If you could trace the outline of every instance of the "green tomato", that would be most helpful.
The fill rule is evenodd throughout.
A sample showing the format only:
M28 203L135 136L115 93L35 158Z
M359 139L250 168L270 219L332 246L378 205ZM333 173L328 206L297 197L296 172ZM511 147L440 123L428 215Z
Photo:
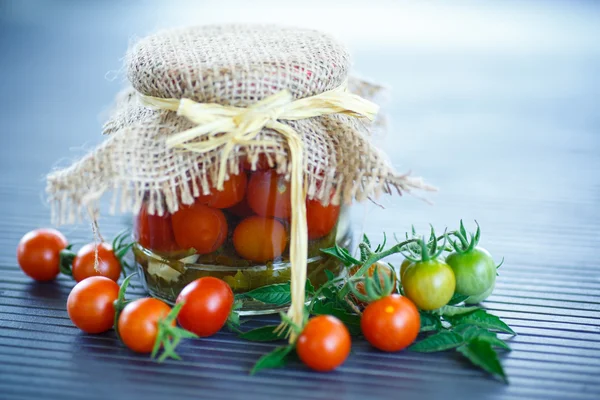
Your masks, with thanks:
M406 269L402 279L402 283L406 297L413 301L418 308L422 310L432 310L440 308L444 306L449 302L453 295L455 290L455 278L452 270L445 262L438 260L431 260L412 263Z
M494 286L496 275L496 266L491 255L483 248L476 247L472 250L465 253L452 252L446 259L446 263L453 269L456 279L456 292L463 295L470 296L477 296L481 295Z
M465 304L469 305L478 304L480 303L489 297L492 293L494 289L495 285L492 285L488 290L483 293L479 295L471 296L464 300Z

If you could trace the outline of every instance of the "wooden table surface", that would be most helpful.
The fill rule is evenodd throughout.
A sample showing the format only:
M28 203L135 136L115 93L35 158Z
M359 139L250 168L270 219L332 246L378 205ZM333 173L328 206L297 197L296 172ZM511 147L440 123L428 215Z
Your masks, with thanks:
M61 277L55 283L37 284L20 272L15 259L16 243L27 230L49 225L49 209L44 202L44 175L55 166L66 165L100 142L102 114L121 85L120 60L133 34L142 35L154 29L162 10L156 2L15 1L0 2L0 284L0 399L76 398L224 398L352 399L357 398L600 399L600 256L600 121L599 34L600 8L593 2L505 3L500 10L462 7L451 16L469 14L472 22L482 18L499 31L497 47L478 41L478 36L491 37L482 22L461 47L455 31L447 33L455 41L447 47L425 41L410 46L410 39L393 46L390 41L354 48L357 70L388 84L393 97L386 108L391 120L388 136L380 138L396 167L421 175L440 188L432 207L412 197L383 199L384 211L373 205L354 207L355 226L377 241L383 232L403 234L412 224L425 231L430 222L439 229L476 218L483 228L482 244L499 260L506 257L494 293L484 306L507 321L519 335L510 341L513 351L502 358L511 385L498 383L452 354L379 353L363 341L355 341L350 359L337 372L316 374L299 365L249 376L248 371L255 360L274 345L243 342L227 331L207 339L186 342L180 347L184 361L169 361L159 365L120 346L113 332L95 336L83 334L70 323L64 305L73 282ZM100 224L106 237L118 232L128 221L128 216L103 217ZM91 239L88 225L62 228L72 241ZM215 15L226 6L212 2L197 7ZM247 326L257 326L273 317L254 318ZM164 18L170 22L178 12L171 9Z

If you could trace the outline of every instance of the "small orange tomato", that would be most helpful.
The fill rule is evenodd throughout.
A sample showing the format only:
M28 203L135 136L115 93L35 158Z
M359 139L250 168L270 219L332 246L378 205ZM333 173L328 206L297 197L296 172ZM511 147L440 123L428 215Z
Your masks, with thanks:
M383 351L391 352L401 350L413 343L419 333L420 327L420 315L414 303L404 296L393 294L371 303L367 306L362 315L361 320L361 329L366 339L375 347Z
M116 257L110 244L102 242L97 245L97 252L98 266L95 265L96 259L96 246L93 242L82 247L77 253L72 264L72 273L75 281L80 282L85 279L92 276L104 276L116 282L119 278L121 274L121 265L120 260Z
M119 316L118 325L119 336L124 344L130 349L136 352L143 353L150 353L152 350L156 341L158 333L158 324L159 320L166 318L171 309L167 304L159 300L152 298L142 298L127 304ZM175 326L175 321L172 322L173 326Z
M180 248L185 249L195 249L198 254L208 254L213 252L219 248L224 242L227 236L227 223L223 212L219 209L212 208L197 202L190 206L185 206L172 215L172 223L176 241Z
M115 315L114 302L118 299L119 285L111 279L101 276L93 276L82 281L73 287L67 299L67 311L72 323L84 332L93 334L105 332L113 326Z
M197 198L196 202L215 208L221 209L231 207L240 202L244 197L246 192L247 180L246 173L243 171L236 175L231 174L228 180L224 181L223 186L223 190L218 190L214 187L209 194L202 194Z
M238 254L242 257L249 260L257 262L264 262L272 260L280 256L285 249L287 242L287 234L282 223L274 219L255 216L251 216L239 223L234 232L233 237L234 246Z
M373 277L376 267L380 278L380 283L383 288L384 280L384 275L387 275L390 279L392 283L393 287L395 287L397 279L393 269L389 266L381 262L376 262L371 265L363 276L366 277ZM356 283L355 287L360 294L366 295L365 284L361 281ZM360 268L360 266L355 266L348 271L352 277Z
M321 202L317 200L306 200L306 211L308 230L308 239L317 239L325 236L330 233L336 224L339 216L340 206L330 204L327 206L323 206Z
M135 220L134 233L134 237L142 247L151 250L161 252L169 252L178 250L173 231L170 214L166 214L162 216L148 214L147 205L143 205Z
M251 209L257 214L264 217L275 217L284 219L288 219L291 215L290 185L282 175L278 175L275 171L259 171L252 173L248 184L247 197L248 203Z
M351 346L351 340L350 335L345 325L338 319L329 315L322 315L310 319L304 328L297 341L296 350L299 357L308 367L317 371L330 371L336 368L344 362L349 354Z

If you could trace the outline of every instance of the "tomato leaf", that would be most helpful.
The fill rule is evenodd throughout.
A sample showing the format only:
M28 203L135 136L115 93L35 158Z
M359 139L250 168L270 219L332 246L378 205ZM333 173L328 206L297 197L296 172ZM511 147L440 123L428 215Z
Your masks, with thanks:
M335 279L335 275L330 271L326 269L325 268L325 273L328 279L328 281L331 281Z
M458 306L446 305L439 310L439 313L444 317L451 317L459 315L462 315L471 313L480 309L479 307L475 306L470 307Z
M448 303L448 305L455 305L460 303L467 299L469 296L464 295L456 293L455 293Z
M516 333L505 323L496 316L489 314L483 309L478 310L468 314L462 315L443 317L453 325L468 324L478 326L482 328L508 333L515 335Z
M452 329L456 332L460 333L466 341L464 342L469 342L474 339L477 339L485 341L489 343L494 347L497 347L505 350L512 351L508 344L504 341L498 338L496 333L480 327L472 325L460 325Z
M475 338L468 343L457 348L458 353L459 352L475 365L483 369L495 377L500 379L506 383L508 383L508 381L502 366L495 351L490 343L479 338Z
M289 304L291 302L290 283L283 283L281 284L276 284L260 287L251 291L244 293L244 297L249 297L255 300L268 304L277 305L281 305L281 306Z
M278 368L283 366L286 364L288 356L295 347L291 345L276 347L273 351L262 356L254 365L250 372L251 376L255 374L261 370L269 368Z
M416 343L409 347L409 350L417 352L434 352L443 351L455 348L464 344L464 339L460 334L450 331L443 331L428 337Z
M305 289L305 293L308 295L314 295L315 293L315 289L309 279L306 280Z
M424 312L420 310L420 332L437 331L442 328L442 324L439 316Z
M242 339L259 342L267 342L280 340L285 339L285 331L275 332L277 325L268 325L270 326L265 326L241 333L239 336Z
M337 245L333 247L320 250L324 253L339 259L346 266L350 266L356 264L360 264L360 261L351 256L348 250Z
M355 314L350 313L345 310L335 306L332 302L326 302L320 299L314 303L311 314L316 315L330 315L334 316L340 320L345 324L349 331L351 335L361 335L360 316Z

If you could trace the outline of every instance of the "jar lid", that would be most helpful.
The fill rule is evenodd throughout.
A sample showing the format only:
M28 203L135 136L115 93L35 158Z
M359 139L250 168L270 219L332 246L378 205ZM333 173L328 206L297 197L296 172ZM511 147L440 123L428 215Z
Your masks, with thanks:
M286 89L297 99L315 95L338 87L347 79L350 59L347 49L330 36L314 30L268 25L210 25L160 31L137 42L129 52L126 61L127 74L132 86L139 92L145 95L163 98L187 98L204 103L213 103L244 107Z

